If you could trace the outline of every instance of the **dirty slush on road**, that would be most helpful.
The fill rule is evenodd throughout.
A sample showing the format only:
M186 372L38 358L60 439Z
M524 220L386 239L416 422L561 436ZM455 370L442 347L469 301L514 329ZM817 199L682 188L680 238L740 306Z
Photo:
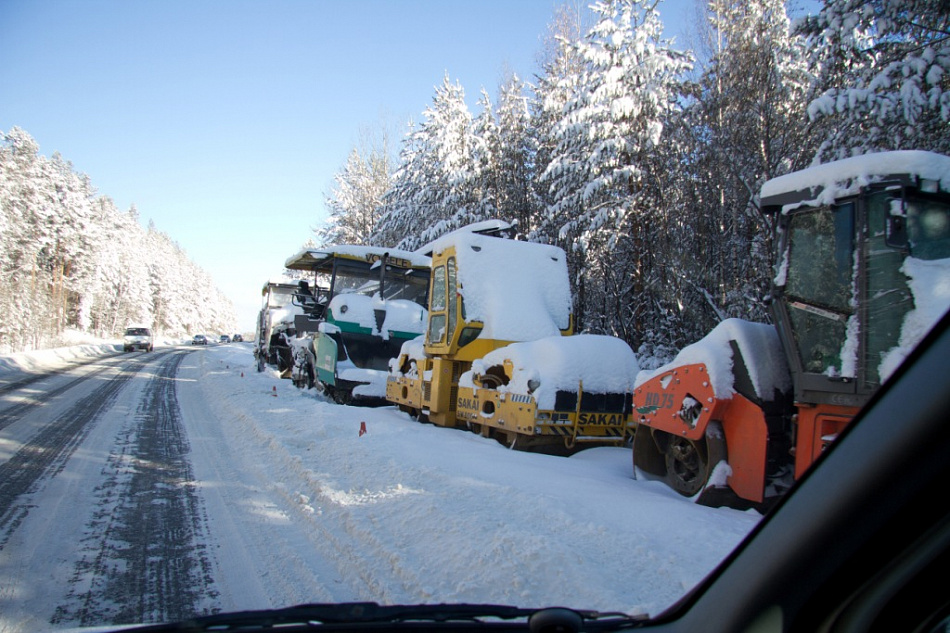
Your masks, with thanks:
M86 626L172 621L196 614L215 597L206 547L207 535L206 520L193 480L189 456L189 444L182 427L175 387L175 374L187 352L177 351L134 360L44 428L0 469L0 551L35 504L34 498L49 480L59 474L93 428L109 411L121 390L135 377L148 377L134 415L125 416L94 486L95 508L81 534L77 536L78 550L64 599L49 619L50 624Z

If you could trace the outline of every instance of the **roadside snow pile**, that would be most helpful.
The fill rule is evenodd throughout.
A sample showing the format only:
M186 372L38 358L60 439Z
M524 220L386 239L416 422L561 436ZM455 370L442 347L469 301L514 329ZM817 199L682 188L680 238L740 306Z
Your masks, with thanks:
M887 379L950 308L950 259L945 259L928 261L908 257L900 270L909 277L908 284L913 294L915 307L905 316L898 345L884 356L879 368L882 381Z
M578 335L569 337L555 336L529 342L515 343L489 353L482 359L474 361L472 369L460 378L460 386L475 387L473 379L474 374L484 374L489 368L511 362L512 374L509 384L499 387L498 391L522 394L532 394L541 410L553 410L557 391L577 391L581 385L584 393L631 393L639 370L637 359L628 345L618 338L597 335Z
M113 354L122 349L122 341L110 342L102 342L94 344L86 344L20 353L0 357L0 379L6 379L14 375L59 369L67 366L99 357Z
M771 400L776 390L783 392L790 390L792 384L779 338L775 328L770 325L750 322L739 319L727 319L719 324L701 340L684 348L673 361L655 370L640 372L635 383L637 387L653 378L683 365L701 363L706 365L715 396L722 399L730 398L734 394L733 353L730 341L736 342L748 369L752 384L758 397Z
M465 232L456 232L439 239L431 245L434 253L455 246L458 275L458 294L463 298L466 320L483 322L481 338L508 341L522 341L557 335L570 324L570 307L572 303L564 251L558 247L536 243L511 240Z
M117 353L123 350L123 339L103 339L75 330L65 330L60 336L58 341L61 345L54 348L23 352L0 356L0 379L7 379L16 374L26 374L60 369ZM188 341L177 338L162 336L153 338L155 348L184 344Z

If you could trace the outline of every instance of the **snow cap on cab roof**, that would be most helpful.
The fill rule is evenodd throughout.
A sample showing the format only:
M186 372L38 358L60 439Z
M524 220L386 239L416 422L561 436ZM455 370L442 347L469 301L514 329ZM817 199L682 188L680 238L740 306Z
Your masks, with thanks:
M464 300L466 319L483 323L482 338L509 341L525 341L547 336L555 336L570 327L572 302L565 253L561 248L540 243L520 241L469 231L456 231L432 242L434 255L453 247L457 264L458 293Z
M370 262L372 263L387 255L393 260L393 265L409 265L406 267L430 267L431 259L420 253L391 248L355 245L331 245L325 247L303 249L285 261L285 267L291 269L310 270L315 266L333 257L342 257Z
M296 287L299 280L289 277L282 276L271 278L262 285L262 295L267 294L268 290L273 287L281 287L290 288L291 286Z
M438 250L444 250L446 244L453 244L461 235L474 234L497 236L511 229L512 225L507 222L496 219L491 219L467 225L454 231L452 231L432 240L414 252L425 255L429 255Z
M890 180L911 184L919 179L935 181L942 190L950 191L950 158L933 152L917 150L901 150L862 155L815 166L772 179L763 184L760 194L763 208L807 204L827 204L840 197L856 194L861 188L876 183Z

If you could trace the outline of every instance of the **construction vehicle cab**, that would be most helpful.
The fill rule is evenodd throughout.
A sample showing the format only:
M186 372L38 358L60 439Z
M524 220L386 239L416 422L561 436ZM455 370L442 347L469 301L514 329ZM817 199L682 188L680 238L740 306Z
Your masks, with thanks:
M901 151L856 157L775 178L762 187L761 202L764 212L778 214L779 238L770 309L775 326L770 333L757 324L731 323L724 333L722 325L696 345L685 348L671 364L639 377L634 399L640 424L635 443L634 466L642 472L665 479L675 489L691 497L711 486L726 487L739 498L756 504L782 492L815 461L950 305L950 158L927 152ZM760 344L748 345L748 331L756 326ZM716 354L701 354L717 341L722 344Z
M310 278L302 281L294 294L294 303L301 309L295 318L295 328L293 380L300 387L319 387L338 403L384 403L386 376L390 359L398 355L402 343L422 335L426 322L426 302L429 274L429 258L413 253L377 247L340 245L316 249L305 249L287 260L285 268L307 272Z
M279 281L269 281L262 286L262 307L258 315L255 351L258 371L263 371L266 365L270 365L278 370L283 378L289 378L293 365L292 351L286 338L295 336L294 319L298 311L293 304L293 296L297 289L296 283L286 278Z
M424 250L433 257L426 338L404 345L399 358L393 361L386 398L408 414L447 427L460 426L520 447L573 445L575 440L595 439L612 443L623 442L631 418L629 394L637 368L634 355L624 341L610 337L572 336L572 302L564 250L544 244L516 241L502 237L508 225L491 221L460 229L433 242ZM599 353L602 365L612 361L618 369L613 382L591 373L589 359Z

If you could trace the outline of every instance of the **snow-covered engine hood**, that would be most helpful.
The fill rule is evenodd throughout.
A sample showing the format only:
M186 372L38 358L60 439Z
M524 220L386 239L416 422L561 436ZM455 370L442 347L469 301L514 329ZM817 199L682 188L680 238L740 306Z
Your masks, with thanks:
M369 296L353 293L335 295L328 305L328 312L335 323L351 323L368 330L386 340L393 334L422 334L425 330L427 310L414 302L406 300L381 300L378 295ZM384 313L381 327L377 320L377 310Z

